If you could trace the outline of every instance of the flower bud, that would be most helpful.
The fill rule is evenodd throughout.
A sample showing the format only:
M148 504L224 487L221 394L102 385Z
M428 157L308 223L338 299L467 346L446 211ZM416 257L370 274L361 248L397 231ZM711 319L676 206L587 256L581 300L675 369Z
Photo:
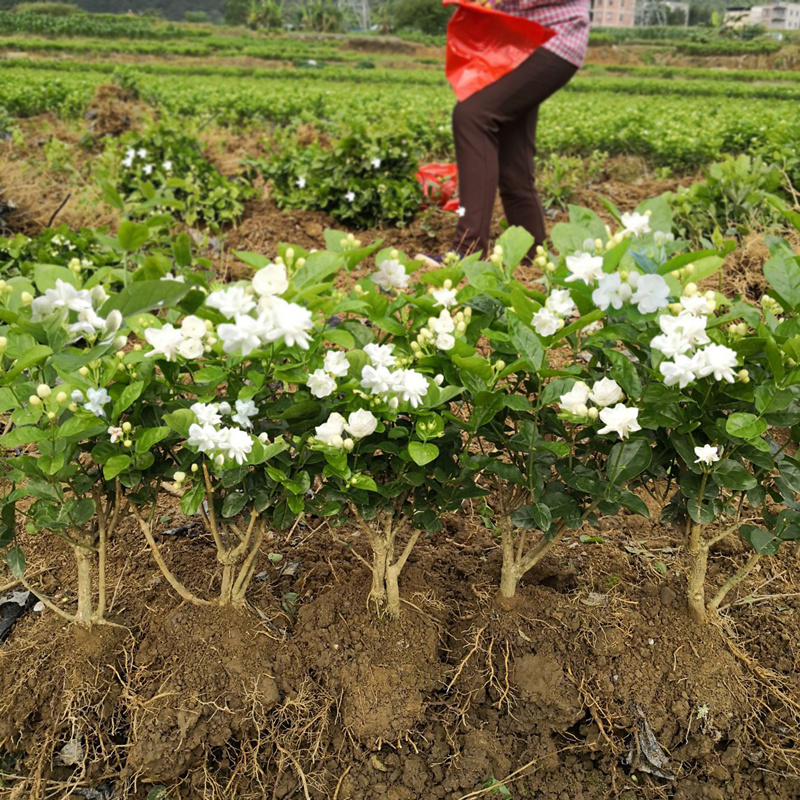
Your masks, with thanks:
M715 292L713 290L709 290L705 292L705 296L707 300L713 300L717 297L716 296Z
M301 257L302 258L297 259L296 265L298 268L302 268L305 264L306 263L306 259Z
M394 260L398 259L399 255L400 255L399 251L396 249L392 249L390 252L390 258Z
M290 247L291 248L287 248L286 253L286 258L291 262L294 258L295 253L294 249Z
M123 443L124 447L129 448L132 446L132 441L129 439L127 439L123 441Z
M683 270L686 275L690 275L694 273L695 269L695 268L694 264L690 263L690 264L686 265Z
M57 417L56 416L55 412L51 411L47 413L47 419L51 421L55 419Z
M128 433L132 430L132 426L130 422L127 421L122 424L122 428L123 432Z
M410 346L411 350L415 352L415 353L421 350L421 349L420 345L418 341L411 341Z
M55 396L56 403L60 405L66 402L68 397L66 393L61 391Z
M174 474L174 479L175 483L179 484L183 483L186 479L186 473L182 471L179 471Z
M668 305L668 310L672 312L675 316L676 315L680 314L683 309L680 303L672 303Z
M690 297L698 293L698 288L696 283L690 282L684 287L683 294L685 296Z
M589 408L584 404L581 405L576 408L576 415L578 416L587 417L589 414Z
M341 449L344 445L344 441L342 437L337 435L331 438L331 445L332 447Z
M29 398L29 404L35 407L39 407L42 405L41 398L37 395L31 395Z
M537 245L536 248L536 254L540 256L545 255L545 251L542 245Z
M397 409L399 405L399 401L397 397L393 397L389 400L388 405L389 409L393 411Z
M501 359L501 360L496 361L494 366L497 371L500 372L505 369L506 365L507 366L505 361Z
M77 404L73 402L71 402L68 406L68 410L73 413L77 412L78 408Z
M443 288L448 290L452 289L453 283L451 279L446 279L443 283Z
M494 255L501 256L503 255L503 247L498 244L494 246L493 251ZM544 251L540 245L537 251L537 255L540 248L542 251L540 255L544 255Z
M0 293L1 293L5 292L7 288L7 284L5 280L1 279L0 280Z
M546 266L547 273L548 272L553 274L556 270L556 265L552 262L548 262Z
M191 472L193 473L197 473L199 470L199 466L195 463L191 465Z
M269 441L269 437L267 433L263 432L258 435L258 439L261 443L266 445Z
M587 415L591 420L595 420L597 419L599 415L599 411L597 408L593 407L588 409Z
M463 333L466 329L466 324L463 322L459 322L456 326L456 331L459 333Z
M51 395L52 391L49 385L45 384L40 384L37 388L36 392L39 397L44 400L48 399Z
M603 242L600 238L596 238L595 241L595 247L596 251L601 252L603 249Z
M22 292L20 297L22 302L23 306L27 306L31 304L33 300L33 297L28 291Z
M444 380L444 376L441 374L437 374L434 378L434 382L437 386L441 386L442 385Z
M284 265L284 262L282 257L280 256L276 256L275 261L274 263L278 265Z
M748 369L743 369L738 372L738 379L743 383L748 384L750 379Z
M472 314L472 308L470 307L466 307L463 312L464 314L464 318L468 323L471 318Z
M707 310L708 308L709 313L713 313L716 309L717 305L716 300L708 300L706 304Z
M127 337L123 335L119 335L121 336L116 337L113 343L114 348L119 351L127 345Z
M84 377L88 376L89 374L89 368L85 366L83 366L78 370L80 375Z
M215 457L214 462L217 467L221 467L224 465L225 461L223 454L219 454Z
M354 448L354 440L351 438L346 438L343 442L343 446L346 452L351 452Z
M7 347L8 342L7 337L3 336L0 336L0 355L2 355L5 351Z

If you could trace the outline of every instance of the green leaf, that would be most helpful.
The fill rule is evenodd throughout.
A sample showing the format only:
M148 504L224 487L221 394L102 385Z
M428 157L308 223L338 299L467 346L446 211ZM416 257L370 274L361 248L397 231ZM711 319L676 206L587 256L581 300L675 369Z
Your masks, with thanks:
M622 388L630 398L637 399L640 397L642 390L642 385L631 357L616 350L608 349L605 353L612 365L610 372L611 376Z
M509 273L517 267L528 254L535 242L534 237L525 229L518 226L512 226L507 229L499 238L495 243L503 248L503 264L508 268Z
M103 473L106 480L111 480L127 469L130 464L131 460L130 456L123 454L117 454L108 459L103 466Z
M552 516L550 508L546 505L542 503L535 503L537 504L525 505L516 510L511 516L511 520L515 527L524 530L537 529L547 532L552 525Z
M25 427L14 428L6 434L0 437L0 448L13 448L22 445L37 442L45 438L46 432L34 426L23 426Z
M136 433L135 440L135 449L137 453L143 453L148 451L156 444L170 435L171 429L168 427L161 427L144 429Z
M172 246L172 251L176 264L180 267L186 267L190 266L192 258L191 247L191 239L187 233L181 232L173 239Z
M190 425L196 422L196 418L193 412L188 409L179 409L174 412L164 416L164 421L170 429L176 432L183 438L187 438Z
M436 459L439 454L439 448L435 445L431 443L410 442L408 446L409 454L414 462L420 466L423 466Z
M645 439L633 439L613 445L607 460L607 474L610 481L617 485L623 485L646 470L650 465L652 457L650 441Z
M2 384L9 384L22 372L32 366L48 358L53 352L51 348L44 345L34 345L26 350L25 353L18 358L11 369L6 373L2 380Z
M121 393L119 399L115 402L112 415L114 421L118 420L121 414L128 408L140 397L145 385L143 381L137 381L126 386Z
M26 567L26 562L24 554L22 550L19 546L13 546L7 551L5 559L10 570L15 577L20 578L24 575Z
M740 534L753 548L760 555L775 555L780 547L782 540L771 533L759 527L748 525L743 525L740 529Z
M168 308L174 306L191 288L188 284L169 280L147 280L134 282L112 297L105 303L99 313L104 319L113 310L118 310L124 318L137 314L164 307Z
M690 516L693 521L699 524L711 524L716 518L712 504L708 502L702 503L697 498L692 498L687 501L687 509Z
M764 275L782 306L788 310L800 310L800 264L797 257L792 257L782 252L776 252L764 265Z
M756 478L741 464L731 459L726 459L719 462L711 474L712 479L720 488L738 491L743 491L754 488L757 484Z
M241 492L237 492L226 495L222 505L222 516L225 518L233 517L240 513L249 499L246 493Z
M767 429L767 424L765 420L757 418L754 414L738 412L731 415L726 421L726 432L732 436L743 439L753 439L761 436Z
M519 354L528 364L533 371L537 372L542 368L545 352L542 344L539 338L532 329L523 323L516 314L507 311L509 331L511 339Z
M357 488L369 491L378 492L378 487L374 479L367 475L359 474L352 477L352 485Z
M189 516L195 514L198 510L205 497L205 490L202 481L196 481L183 495L180 500L180 507L185 516Z
M149 237L149 230L146 225L129 221L120 222L117 239L121 249L126 252L132 252L140 248L146 242Z

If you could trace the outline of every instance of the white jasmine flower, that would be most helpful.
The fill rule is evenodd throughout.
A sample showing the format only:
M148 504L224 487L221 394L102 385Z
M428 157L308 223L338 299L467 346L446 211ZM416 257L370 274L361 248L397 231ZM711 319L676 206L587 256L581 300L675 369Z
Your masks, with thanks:
M373 367L369 365L365 365L362 370L362 375L361 386L365 389L370 390L372 394L384 394L391 391L393 383L393 377L391 372L384 366Z
M55 288L46 290L43 295L34 299L31 304L33 321L39 321L50 314L55 310L65 308L75 312L88 311L92 309L92 294L86 290L79 290L67 282L57 279Z
M572 388L566 393L560 396L559 400L559 404L562 410L567 413L579 415L586 407L590 394L590 390L587 384L581 381L576 381Z
M735 351L723 345L711 344L696 354L697 365L696 370L698 377L706 377L713 374L715 380L719 381L723 380L729 383L734 383L736 378L733 370L737 365L737 355Z
M203 404L196 401L189 409L194 413L198 423L202 426L214 426L220 424L222 419L219 413L219 405L214 403L208 404Z
M350 363L344 352L340 351L328 350L325 355L323 363L323 367L325 371L334 377L344 377L348 374ZM395 363L393 358L392 363Z
M435 343L437 348L444 351L450 351L455 345L455 339L453 335L448 333L439 333L436 338Z
M306 186L306 181L305 177L300 176L296 181L296 186L301 189L305 188Z
M165 160L162 165L162 168L167 172L171 172L172 170L173 165L171 160Z
M181 324L181 332L185 337L201 339L205 337L207 330L204 320L194 315L189 315L184 318Z
M225 454L227 458L234 460L237 464L242 465L246 460L253 447L253 439L247 432L234 428L224 428L219 432L217 446Z
M670 387L677 384L682 390L696 379L695 368L696 370L696 360L685 355L676 355L673 362L665 361L659 365L659 370L664 377L664 384Z
M83 392L76 389L71 392L70 398L72 403L78 404L83 402L84 398Z
M707 299L704 295L699 294L691 296L681 296L680 301L679 301L686 313L696 315L707 315L709 312Z
M587 285L592 285L603 275L602 271L603 261L602 257L592 255L589 253L581 253L577 255L571 255L566 257L566 265L568 270L571 274L566 278L566 282L573 282L579 280L583 281Z
M380 158L374 158L371 162L372 167L375 169L379 169L381 165L382 162Z
M197 338L187 338L182 341L178 348L178 354L186 359L193 360L203 357L204 352L204 346L202 340Z
M635 236L639 236L650 232L649 216L636 212L622 213L620 220L624 228L623 233Z
M453 333L455 330L455 324L449 312L444 308L440 313L438 317L430 317L428 321L428 326L432 332L437 334L444 333Z
M132 160L135 158L136 154L136 150L132 148L128 148L125 155L126 159L128 159Z
M447 309L456 304L456 299L457 291L454 289L441 288L433 290L432 295L436 301L435 305Z
M250 399L246 400L236 400L235 404L236 414L232 416L232 420L240 426L244 428L252 428L253 424L251 418L258 415L258 410L253 400Z
M77 321L67 327L67 331L73 336L93 336L106 328L106 320L103 319L91 308L79 311L77 317Z
M631 298L632 294L631 287L626 283L622 283L619 273L605 274L599 279L598 286L592 293L592 300L597 307L602 310L607 310L610 306L617 310L621 309L624 303Z
M346 198L347 202L352 203L355 201L356 197L355 193L352 191L348 191L345 195L345 200Z
M262 339L265 327L260 317L258 319L245 315L237 315L233 324L225 323L218 326L217 333L223 344L223 350L227 353L240 352L242 356L247 356L262 345Z
M313 328L313 322L312 313L306 308L297 304L283 301L276 304L272 312L272 328L266 335L266 341L273 342L282 338L288 347L297 346L304 350L308 350L310 343L309 331Z
M147 354L147 357L153 357L163 355L167 361L172 361L178 353L178 349L184 340L183 333L178 329L174 328L172 324L168 323L159 328L149 328L144 331L144 335L147 342L152 346L153 350Z
M315 438L319 441L326 445L334 447L342 447L342 434L347 423L343 416L333 411L325 423L315 427Z
M88 400L83 406L86 410L99 417L105 417L106 415L103 406L112 401L110 396L105 388L98 389L90 388L86 392Z
M154 168L152 164L147 164L143 166L143 173L148 176L152 174Z
M110 441L113 445L124 438L124 432L122 428L114 426L110 426L107 431L110 437Z
M636 289L631 298L632 302L637 305L639 312L643 314L652 313L668 305L670 291L666 282L662 276L654 274L647 274L639 277Z
M206 453L212 451L217 448L219 438L217 430L210 424L200 424L194 423L189 427L187 444L202 453Z
M425 376L414 370L404 369L395 372L393 376L394 380L393 390L398 394L400 402L409 402L413 408L417 408L420 404L422 398L428 393L428 382Z
M463 218L466 214L466 208L460 205L459 205L456 212L459 218Z
M252 280L252 285L255 292L261 297L283 294L289 287L286 269L285 265L269 264L263 267L256 272Z
M337 383L329 374L322 369L317 369L308 377L307 384L313 396L319 398L323 398L332 394L337 388Z
M703 464L709 466L720 460L719 447L707 444L706 445L694 447L694 452L697 457L694 463Z
M377 419L369 410L361 409L349 414L347 422L344 427L347 432L356 439L360 439L370 435L375 432L378 424Z
M142 159L146 158L147 156L147 150L143 148L141 148L137 151L137 155Z
M707 318L703 316L696 316L692 314L683 312L675 317L666 314L659 317L659 324L663 333L669 335L678 334L692 347L699 345L708 344L710 340L706 332Z
M390 291L395 288L400 289L404 289L408 287L409 277L406 273L406 267L397 260L392 259L381 262L377 267L377 271L370 276L372 281L379 287L386 291Z
M173 281L181 283L185 283L185 277L182 275L175 276L171 271L165 275L158 280L165 281Z
M606 425L597 432L600 434L617 433L621 439L626 439L630 433L641 430L638 420L639 409L634 407L628 407L621 403L619 403L612 408L608 406L599 412L599 418Z
M231 286L226 289L216 291L210 294L206 299L205 304L210 307L218 309L226 318L230 319L238 315L243 315L248 313L255 308L256 304L251 296L247 294L244 288L240 286Z
M603 407L618 403L622 400L624 395L620 386L613 379L603 378L594 384L589 395L589 399L598 406Z
M567 317L575 310L576 306L568 289L553 289L546 300L545 306L556 314L563 317Z
M680 332L674 332L666 335L662 334L653 338L651 342L651 347L656 350L662 353L669 358L675 358L689 352L692 348L691 343L684 338Z
M533 314L532 321L533 328L539 336L546 337L552 336L563 327L563 320L548 308L541 308Z
M391 367L396 363L396 358L393 354L394 344L382 345L374 343L369 343L362 348L369 358L372 364L377 367Z

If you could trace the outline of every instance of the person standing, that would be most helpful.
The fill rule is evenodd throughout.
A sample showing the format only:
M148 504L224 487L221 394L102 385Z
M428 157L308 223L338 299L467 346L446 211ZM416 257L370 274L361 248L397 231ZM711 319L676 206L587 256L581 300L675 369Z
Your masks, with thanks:
M520 66L456 105L453 114L453 129L459 177L459 215L452 250L462 255L478 251L487 252L494 201L498 188L509 225L525 227L535 238L535 246L544 242L546 236L544 210L536 188L533 172L537 122L540 105L569 81L581 66L587 49L590 21L590 0L503 0L493 8L506 13L530 19L555 31L555 36L534 51Z

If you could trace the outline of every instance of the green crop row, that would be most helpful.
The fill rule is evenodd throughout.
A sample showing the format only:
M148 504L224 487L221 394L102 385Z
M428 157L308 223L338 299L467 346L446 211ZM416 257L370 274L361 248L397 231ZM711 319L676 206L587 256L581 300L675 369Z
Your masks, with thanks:
M599 64L590 63L584 65L581 74L595 76L623 75L628 77L645 78L681 81L686 80L705 80L719 82L800 82L800 71L774 69L770 70L748 69L694 68L690 67Z

